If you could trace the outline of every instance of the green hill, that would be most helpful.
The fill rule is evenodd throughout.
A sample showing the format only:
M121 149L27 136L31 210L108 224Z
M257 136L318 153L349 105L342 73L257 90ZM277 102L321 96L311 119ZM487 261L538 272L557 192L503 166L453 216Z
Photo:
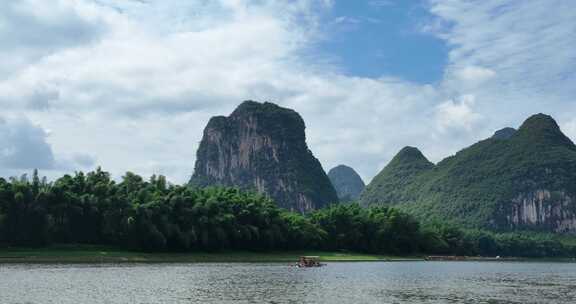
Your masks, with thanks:
M365 185L363 181L356 171L352 168L344 165L338 165L330 170L328 173L328 176L338 195L338 199L342 202L356 201L361 193L364 189Z
M526 120L516 132L507 132L507 136L496 136L479 142L441 161L435 166L431 164L414 148L404 148L367 187L361 198L362 205L395 205L416 215L424 220L435 220L450 221L472 227L482 227L502 230L517 229L532 229L556 232L576 232L576 146L562 132L552 117L542 114L537 114ZM415 157L405 157L407 149Z
M400 202L412 201L416 198L411 196L412 192L408 191L421 174L432 169L435 165L427 160L425 156L416 148L412 147L404 147L391 161L372 181L365 189L360 196L360 201L365 205L392 204Z

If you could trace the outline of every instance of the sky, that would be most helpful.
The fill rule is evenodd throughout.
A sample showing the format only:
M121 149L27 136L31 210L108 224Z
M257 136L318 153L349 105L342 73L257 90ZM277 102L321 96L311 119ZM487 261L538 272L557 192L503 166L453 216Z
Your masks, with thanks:
M417 146L434 163L506 126L518 127L528 116L541 112L554 116L567 136L576 138L576 1L566 0L262 0L18 0L0 2L0 176L15 176L38 168L41 174L52 178L79 170L91 170L100 165L119 179L127 170L146 176L163 173L174 183L185 183L192 173L196 152L204 127L212 115L228 115L243 100L269 101L297 110L305 119L308 145L327 171L340 163L354 167L368 183L404 145Z

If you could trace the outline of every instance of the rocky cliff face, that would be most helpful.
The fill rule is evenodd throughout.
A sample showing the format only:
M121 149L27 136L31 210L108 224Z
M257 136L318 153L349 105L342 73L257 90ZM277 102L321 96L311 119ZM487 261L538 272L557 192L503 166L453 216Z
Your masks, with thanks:
M436 165L428 164L416 153L411 153L413 161L420 159L419 166L412 165L409 157L395 158L367 187L361 197L361 202L365 205L381 204L395 205L410 212L424 220L452 221L467 226L500 229L529 229L561 233L576 233L576 147L572 141L562 133L559 127L552 117L542 114L537 114L527 119L518 130L509 128L498 131L494 136L479 142L443 160Z
M521 193L512 199L506 218L509 227L513 229L531 227L537 227L559 233L572 232L576 232L576 211L574 207L574 198L563 191L536 190L528 193Z
M328 176L337 192L340 201L347 202L354 201L358 199L365 186L365 185L360 176L356 172L353 168L344 165L340 165L329 170Z
M279 206L291 210L303 212L319 208L338 201L336 193L320 164L308 148L306 144L304 121L297 112L269 103L261 103L247 101L241 104L229 117L218 116L211 119L206 127L198 150L194 173L190 181L191 185L200 187L211 186L233 186L266 194L277 202Z

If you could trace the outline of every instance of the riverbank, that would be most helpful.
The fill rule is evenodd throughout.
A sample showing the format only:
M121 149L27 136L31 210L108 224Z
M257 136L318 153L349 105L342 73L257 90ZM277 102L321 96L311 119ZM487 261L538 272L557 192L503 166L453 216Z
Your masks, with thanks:
M208 252L178 253L149 253L125 250L120 248L83 245L65 245L42 248L21 248L17 247L5 248L0 248L0 264L34 263L59 264L90 263L295 263L300 256L318 256L321 262L390 262L413 261L425 261L502 262L576 262L576 258L522 258L508 257L504 258L486 257L438 256L397 256L379 255L348 252L302 251L262 252L240 251Z
M343 252L303 251L269 252L248 252L244 251L224 252L166 253L147 253L130 251L109 247L87 246L63 246L33 249L23 248L0 248L0 264L13 263L202 263L223 262L246 263L295 263L299 256L319 256L320 261L327 262L358 262L381 261L422 261L425 257L402 257Z

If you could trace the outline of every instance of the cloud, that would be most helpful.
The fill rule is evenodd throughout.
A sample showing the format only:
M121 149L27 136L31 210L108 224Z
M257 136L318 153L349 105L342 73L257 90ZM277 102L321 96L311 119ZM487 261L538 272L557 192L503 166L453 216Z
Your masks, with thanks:
M33 110L46 110L50 108L52 102L59 100L59 92L49 89L38 88L28 96L27 107Z
M93 168L95 164L95 159L92 155L74 153L70 155L62 154L57 157L54 152L52 147L48 140L50 133L49 131L23 117L5 118L0 117L0 166L3 170L3 176L17 176L34 169L38 169L50 176L57 176L65 172L75 171L80 169Z
M34 125L26 119L18 119L12 120L0 119L0 163L4 168L13 169L53 169L55 164L54 156L51 147L46 141L48 135L46 131L37 125Z
M66 150L85 155L87 151L97 151L99 163L118 175L127 169L147 174L153 172L167 172L181 182L191 174L196 146L205 124L210 116L228 111L240 101L258 96L278 101L280 92L287 92L293 89L274 80L279 74L289 73L295 78L308 68L294 56L315 34L316 17L311 10L331 7L331 1L296 1L289 3L277 1L265 1L259 6L247 1L224 1L208 4L203 1L153 1L145 3L131 3L78 1L80 8L90 8L91 19L102 21L99 39L90 41L74 40L70 47L54 50L39 58L31 59L12 77L0 83L0 104L11 111L26 115L53 130L50 140L58 156ZM43 7L47 10L57 10L63 6L74 12L76 1L61 1L51 0ZM60 157L63 161L58 164L64 167L64 162L74 162L74 157ZM46 49L29 43L28 48ZM161 20L168 25L156 29ZM166 153L168 145L177 153Z
M403 145L419 146L430 159L437 161L505 126L518 126L525 117L536 112L548 112L564 123L570 121L576 112L574 79L576 67L574 56L576 11L568 1L466 1L430 0L427 7L437 18L425 27L427 33L443 39L451 49L443 80L436 84L422 85L391 77L366 78L343 75L334 63L316 59L314 48L318 41L328 38L322 31L323 14L333 6L333 1L307 0L288 1L190 0L114 1L110 0L25 0L0 3L0 54L0 104L6 117L26 117L27 123L8 122L2 127L8 153L17 149L34 151L35 158L23 151L19 161L1 162L2 166L29 168L41 166L56 172L101 166L118 177L128 170L142 174L163 173L176 182L185 182L191 174L202 131L210 116L228 114L242 101L248 99L276 102L299 111L306 121L309 145L326 169L341 163L354 166L368 182ZM9 135L16 133L19 129L28 142ZM14 35L20 27L27 34L21 39ZM371 1L381 6L389 1Z
M573 119L566 121L560 125L562 131L569 137L573 139L576 139L576 119Z
M456 74L464 67L479 67L492 71L499 79L477 88L492 99L496 96L514 101L518 94L533 96L534 101L523 101L536 107L529 107L530 111L546 102L560 104L575 96L576 89L566 83L576 80L574 69L576 62L576 55L572 50L576 37L575 25L576 11L572 2L559 0L543 1L532 0L522 1L485 1L481 2L433 0L430 7L432 12L442 21L443 27L437 29L436 34L447 42L452 48L450 52L450 64L447 68L447 75Z
M436 107L437 125L439 129L442 133L446 132L451 129L455 129L458 131L470 131L475 124L483 117L479 114L474 112L475 97L472 95L463 95L458 101L452 100L445 101Z
M494 77L497 74L493 70L477 66L465 66L465 67L457 69L454 71L457 81L476 85L481 84L490 79Z
M23 0L19 1L0 1L0 43L1 47L0 52L0 72L4 75L9 75L16 72L21 68L44 57L64 49L83 45L95 41L106 31L105 22L95 12L95 8L88 4L80 1L56 0L47 1L37 0Z
M74 154L72 157L72 163L77 165L78 167L83 168L93 168L96 164L97 160L94 156L86 154Z
M255 7L243 1L223 1L220 10L232 10L233 17L208 28L192 23L189 28L168 32L145 31L146 27L138 23L147 20L134 20L124 15L102 8L99 12L109 23L110 32L96 44L63 50L41 60L31 67L20 71L19 75L0 85L0 90L12 91L12 98L30 99L29 92L36 92L41 89L59 92L59 102L50 106L69 110L73 109L88 108L114 114L163 111L168 113L175 112L186 112L210 105L226 97L231 99L234 92L249 97L249 92L243 91L261 78L272 77L277 71L297 64L292 57L311 34L305 30L292 30L293 19L271 16L268 10L276 12L273 0L266 7ZM299 16L305 15L305 6L299 2L293 5L283 5L285 9Z

